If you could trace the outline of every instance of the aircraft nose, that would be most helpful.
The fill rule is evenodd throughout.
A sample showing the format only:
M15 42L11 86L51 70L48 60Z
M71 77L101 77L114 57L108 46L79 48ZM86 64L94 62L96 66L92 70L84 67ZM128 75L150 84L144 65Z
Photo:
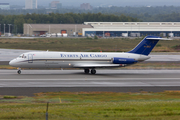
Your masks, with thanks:
M14 66L15 65L15 61L13 60L12 59L9 63L10 66Z

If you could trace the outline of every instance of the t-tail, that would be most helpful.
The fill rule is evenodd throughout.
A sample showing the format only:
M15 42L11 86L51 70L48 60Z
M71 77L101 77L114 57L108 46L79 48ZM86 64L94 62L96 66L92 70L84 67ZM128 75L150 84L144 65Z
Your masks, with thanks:
M138 54L147 55L148 56L155 46L159 41L160 40L170 40L172 39L163 38L155 36L148 36L146 37L132 50L127 53L131 53Z

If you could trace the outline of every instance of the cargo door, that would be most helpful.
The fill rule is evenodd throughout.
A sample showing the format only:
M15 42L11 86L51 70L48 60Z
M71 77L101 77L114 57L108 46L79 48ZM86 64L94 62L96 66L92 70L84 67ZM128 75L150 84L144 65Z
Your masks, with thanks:
M28 54L28 63L33 63L33 55L32 54Z

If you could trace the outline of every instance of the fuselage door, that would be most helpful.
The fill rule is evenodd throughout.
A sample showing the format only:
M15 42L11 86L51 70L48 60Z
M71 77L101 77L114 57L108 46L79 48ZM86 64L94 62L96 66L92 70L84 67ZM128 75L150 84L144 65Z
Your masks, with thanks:
M33 63L33 54L28 54L28 63Z

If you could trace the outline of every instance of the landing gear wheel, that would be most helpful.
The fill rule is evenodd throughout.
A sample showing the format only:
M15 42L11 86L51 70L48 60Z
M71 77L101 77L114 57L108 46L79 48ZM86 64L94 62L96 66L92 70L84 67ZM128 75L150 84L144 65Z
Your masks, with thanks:
M89 69L84 69L84 72L87 74L89 74Z
M94 69L92 69L91 72L91 74L96 74L96 70Z
M20 74L21 74L21 70L18 70L17 73Z

